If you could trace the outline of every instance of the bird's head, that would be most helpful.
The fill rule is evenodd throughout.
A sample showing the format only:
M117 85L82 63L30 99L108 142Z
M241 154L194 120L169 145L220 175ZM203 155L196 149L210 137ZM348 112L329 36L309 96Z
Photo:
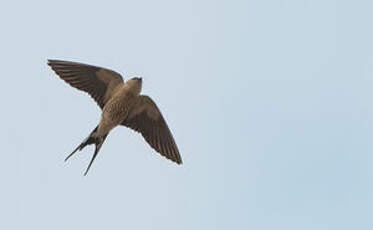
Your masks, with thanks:
M129 79L128 82L129 86L133 92L137 95L140 94L142 87L142 78L136 77Z

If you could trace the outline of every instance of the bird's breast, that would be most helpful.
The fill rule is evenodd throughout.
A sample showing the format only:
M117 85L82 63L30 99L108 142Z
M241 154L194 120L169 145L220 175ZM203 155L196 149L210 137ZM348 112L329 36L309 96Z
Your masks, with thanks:
M123 121L127 115L129 110L135 99L135 96L134 96L130 94L123 94L112 98L112 99L108 101L103 110L103 117L108 120L111 120L112 122L120 124Z
M124 91L116 94L106 103L103 109L100 122L98 129L98 135L101 136L107 133L116 126L121 124L123 120L127 117L130 109L136 98L136 96L131 93L128 93Z

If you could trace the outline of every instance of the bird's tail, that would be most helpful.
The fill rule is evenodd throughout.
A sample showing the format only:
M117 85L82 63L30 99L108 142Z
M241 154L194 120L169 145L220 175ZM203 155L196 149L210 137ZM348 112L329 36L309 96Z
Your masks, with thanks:
M97 131L98 127L98 125L85 140L70 154L66 157L65 162L79 150L80 151L86 147L86 146L91 144L95 144L95 151L91 160L84 174L85 175L87 175L88 172L100 149L106 138L108 134L105 135L101 137L95 137L93 134Z

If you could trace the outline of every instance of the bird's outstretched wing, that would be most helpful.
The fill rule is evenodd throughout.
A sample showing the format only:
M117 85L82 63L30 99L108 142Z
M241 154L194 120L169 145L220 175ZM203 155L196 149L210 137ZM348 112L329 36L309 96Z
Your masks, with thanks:
M123 121L122 125L126 126L136 131L141 133L144 138L150 146L162 155L180 165L182 162L177 146L169 129L160 111L156 105L150 97L141 95L138 98L129 114L127 119Z
M111 98L115 88L120 84L123 83L123 79L121 75L111 70L99 67L84 64L80 63L57 60L48 60L48 64L55 72L59 77L72 86L80 90L87 92L97 103L100 107L102 109L107 101Z

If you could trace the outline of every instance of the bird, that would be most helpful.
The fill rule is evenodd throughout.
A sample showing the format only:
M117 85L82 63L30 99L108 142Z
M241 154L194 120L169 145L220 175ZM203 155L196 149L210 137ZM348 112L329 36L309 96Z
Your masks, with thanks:
M92 65L76 62L48 59L47 63L58 76L72 87L84 91L90 95L102 110L99 123L93 130L74 151L67 156L65 162L78 151L83 150L87 145L95 144L95 151L84 174L86 176L110 131L117 126L125 126L141 134L145 140L154 150L170 160L178 164L182 164L182 160L177 145L169 128L159 109L155 103L149 96L140 94L142 89L142 77L134 77L124 82L123 77L118 73L112 70Z

